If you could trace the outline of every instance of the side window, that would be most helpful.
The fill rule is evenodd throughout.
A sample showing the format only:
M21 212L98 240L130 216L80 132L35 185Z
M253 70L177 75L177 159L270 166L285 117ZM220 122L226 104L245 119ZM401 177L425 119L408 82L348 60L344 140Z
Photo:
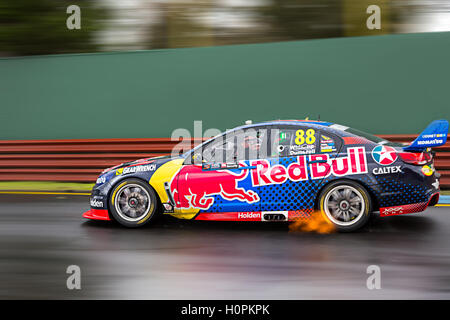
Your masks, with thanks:
M292 126L283 126L273 130L274 132L278 131L278 138L274 139L275 145L272 149L275 152L272 152L272 156L277 156L284 157L317 153L318 139L319 133L316 129L308 127Z
M263 158L267 156L267 142L268 130L264 127L257 127L255 128L248 128L244 130L237 130L227 134L218 137L205 146L204 147L201 153L201 158L203 162L212 163L226 163L235 162L243 160L247 160Z
M318 152L323 153L332 153L337 152L339 151L342 144L342 139L333 134L331 134L325 131L321 131L320 134L319 140L319 145Z

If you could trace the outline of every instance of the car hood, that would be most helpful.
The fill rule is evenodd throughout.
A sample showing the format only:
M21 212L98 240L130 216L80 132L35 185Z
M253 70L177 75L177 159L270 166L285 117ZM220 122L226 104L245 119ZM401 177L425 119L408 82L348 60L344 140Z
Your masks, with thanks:
M180 158L178 157L164 156L161 156L157 157L153 157L138 159L133 161L125 162L109 168L105 169L102 173L103 174L107 173L111 171L130 166L142 164L142 165L151 163L154 164L158 164L166 162L171 159Z

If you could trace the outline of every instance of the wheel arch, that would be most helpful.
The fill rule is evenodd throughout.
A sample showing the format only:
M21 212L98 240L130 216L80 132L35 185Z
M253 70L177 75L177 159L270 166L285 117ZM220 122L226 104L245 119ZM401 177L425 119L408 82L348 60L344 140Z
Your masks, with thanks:
M320 188L317 192L315 198L314 204L314 208L317 210L319 209L319 205L320 195L325 188L332 183L349 181L361 185L367 192L369 194L372 206L372 211L376 211L379 210L379 201L374 192L372 188L371 188L363 181L359 179L355 179L349 178L344 178L336 179L328 181L320 186Z
M156 196L157 202L157 209L156 214L160 213L161 211L162 203L159 195L153 186L146 180L141 177L137 176L127 176L114 182L110 187L107 194L107 207L108 213L111 219L114 219L114 216L112 215L110 209L111 211L110 202L112 193L118 185L127 180L132 179L138 180L149 186L152 189Z

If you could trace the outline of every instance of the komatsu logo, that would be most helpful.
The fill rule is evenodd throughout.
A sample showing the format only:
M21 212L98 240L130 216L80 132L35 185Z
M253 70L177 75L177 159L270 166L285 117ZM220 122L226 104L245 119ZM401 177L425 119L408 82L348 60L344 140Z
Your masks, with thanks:
M444 143L444 140L442 139L433 139L431 140L421 140L417 141L417 144L420 145L439 145Z
M367 173L367 161L364 147L347 148L347 155L343 157L338 157L331 160L329 154L320 154L305 156L307 155L298 156L296 162L291 163L286 168L284 165L278 164L271 166L269 160L261 160L251 161L251 166L256 166L256 170L252 170L252 182L253 186L276 184L280 184L285 183L288 179L294 182L312 179L320 179L325 178L331 175L340 176Z

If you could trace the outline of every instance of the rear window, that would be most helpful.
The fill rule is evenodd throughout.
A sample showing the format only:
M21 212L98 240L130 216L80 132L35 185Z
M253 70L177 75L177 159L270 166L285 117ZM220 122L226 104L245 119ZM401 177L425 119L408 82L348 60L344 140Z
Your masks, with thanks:
M331 125L330 128L332 128L344 131L354 135L362 137L374 143L383 145L394 146L404 146L400 143L392 142L369 133L365 132L352 128L339 125Z

